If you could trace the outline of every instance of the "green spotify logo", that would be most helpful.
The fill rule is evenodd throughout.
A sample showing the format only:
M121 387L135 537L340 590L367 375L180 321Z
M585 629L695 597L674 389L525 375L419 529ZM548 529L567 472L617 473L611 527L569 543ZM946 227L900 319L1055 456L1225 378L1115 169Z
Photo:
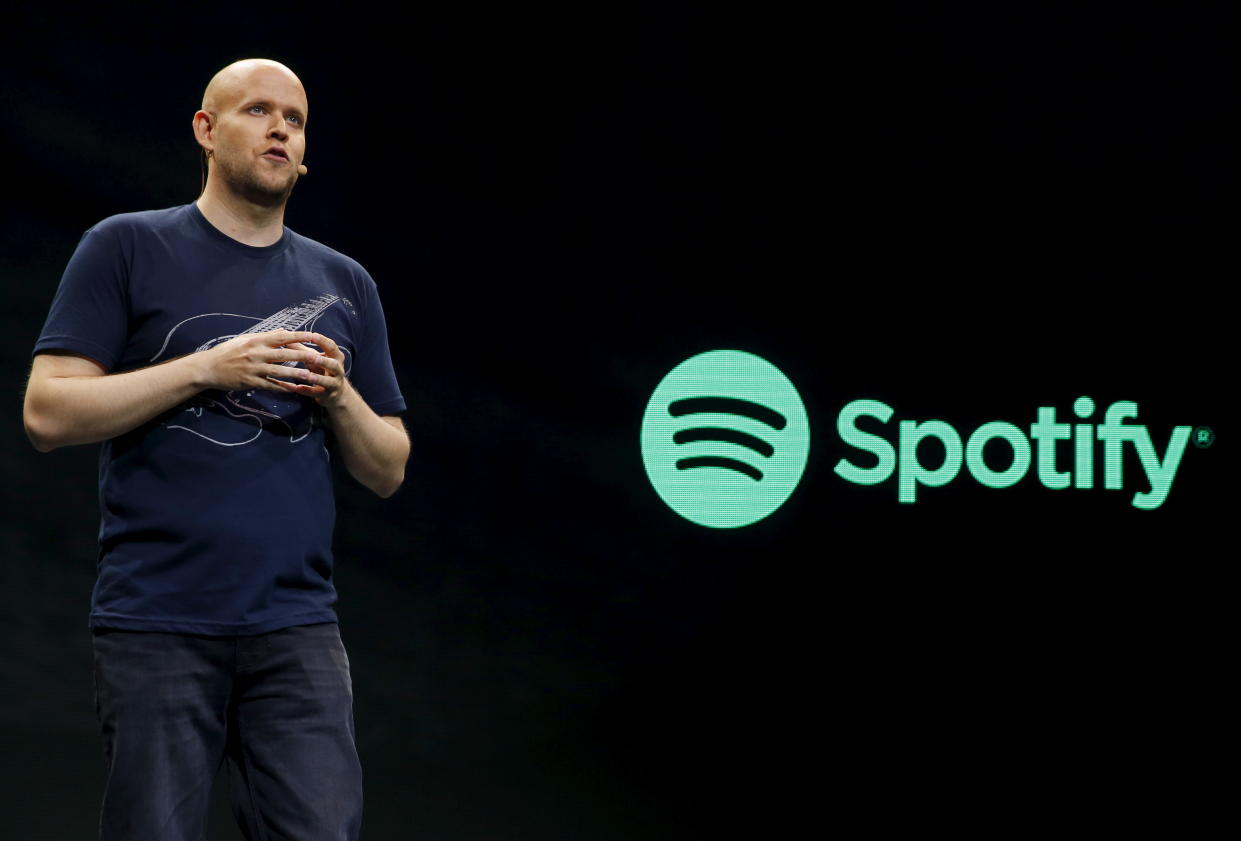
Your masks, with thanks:
M809 449L809 424L801 398L788 378L772 364L755 355L735 350L714 350L697 355L680 363L661 380L646 407L641 430L641 450L646 471L658 495L677 513L696 524L716 528L735 528L752 524L774 512L791 496L805 470Z
M1049 490L1092 490L1100 471L1105 491L1125 488L1124 448L1131 445L1150 490L1135 490L1130 503L1141 511L1158 509L1168 497L1189 442L1201 450L1212 446L1216 434L1207 426L1175 425L1161 454L1148 426L1126 422L1138 416L1138 403L1128 400L1113 401L1096 420L1094 399L1082 395L1072 405L1076 423L1061 422L1055 406L1039 406L1028 428L1000 420L984 422L966 437L947 421L900 419L887 437L881 433L897 413L892 406L874 399L853 399L840 410L835 422L841 443L870 455L857 465L847 457L838 459L833 472L848 483L865 486L885 484L895 475L896 499L901 504L915 504L926 490L943 486L956 479L964 467L981 486L1001 490L1021 482L1036 466L1037 480ZM778 509L792 494L806 469L810 436L805 407L790 380L767 360L741 351L716 349L682 361L660 381L646 408L641 429L641 449L646 472L659 496L679 515L697 524L715 528L737 528L755 523ZM928 439L938 440L944 453L934 466L925 465L921 444ZM1101 449L1101 472L1095 465ZM866 418L867 430L857 424Z

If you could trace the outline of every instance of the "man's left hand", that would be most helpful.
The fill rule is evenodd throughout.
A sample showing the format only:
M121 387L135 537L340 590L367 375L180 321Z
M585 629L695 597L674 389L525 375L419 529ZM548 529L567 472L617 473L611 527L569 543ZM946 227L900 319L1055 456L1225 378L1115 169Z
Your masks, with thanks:
M349 385L345 372L343 352L334 340L314 332L312 341L315 347L300 343L291 343L286 347L317 352L319 356L316 362L307 364L306 368L291 368L289 374L290 378L296 377L305 381L304 383L291 383L269 377L273 383L289 391L309 397L325 408L330 409L343 400Z

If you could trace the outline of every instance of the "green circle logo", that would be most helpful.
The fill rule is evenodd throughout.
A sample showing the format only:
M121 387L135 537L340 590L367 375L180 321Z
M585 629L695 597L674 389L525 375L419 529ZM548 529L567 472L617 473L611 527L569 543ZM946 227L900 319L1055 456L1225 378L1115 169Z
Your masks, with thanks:
M789 498L804 472L809 452L809 423L800 396L788 378L772 364L753 354L731 350L714 350L681 361L658 385L646 408L640 433L644 467L658 495L677 513L696 524L716 528L734 528L749 525L771 514Z

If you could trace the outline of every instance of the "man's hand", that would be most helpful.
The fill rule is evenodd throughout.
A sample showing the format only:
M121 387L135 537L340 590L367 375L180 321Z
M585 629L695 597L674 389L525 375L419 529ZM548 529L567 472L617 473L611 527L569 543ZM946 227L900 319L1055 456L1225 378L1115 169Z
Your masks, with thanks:
M287 389L288 384L273 378L279 377L304 379L312 383L315 376L310 366L320 366L321 353L301 343L309 341L331 341L317 333L281 330L260 333L242 334L202 352L190 355L199 368L198 382L202 388L211 388L228 391L258 388L277 391L296 390L302 386ZM283 365L284 362L300 362L308 365L306 369ZM302 392L314 396L313 392Z
M250 344L229 350L223 359L247 358L240 368L253 365L253 373L266 379L264 387L308 396L324 408L341 451L345 467L353 477L382 497L390 496L402 484L410 443L400 417L376 415L350 383L345 372L345 355L336 342L321 334L278 331L267 335L266 346ZM307 369L290 368L265 362L269 358L275 360L289 358L306 363ZM304 382L292 383L271 377L296 378ZM275 367L275 372L264 369L263 365ZM211 350L226 347L227 342Z
M315 332L275 331L238 336L200 354L213 374L214 381L211 387L231 389L256 387L299 394L315 400L327 413L333 434L340 446L345 467L357 480L382 497L390 496L402 484L409 451L409 438L399 417L376 415L349 382L345 372L345 354L334 340ZM285 361L303 362L305 369L280 365ZM292 383L284 379L298 379L302 382Z
M311 397L323 407L330 410L339 406L343 400L349 384L345 372L345 354L332 339L317 333L310 333L308 339L303 339L289 345L293 349L304 354L309 354L309 358L300 359L307 364L306 370L296 369L296 375L307 383L290 383L273 379L273 384L285 390ZM316 350L303 343L309 341L323 350Z

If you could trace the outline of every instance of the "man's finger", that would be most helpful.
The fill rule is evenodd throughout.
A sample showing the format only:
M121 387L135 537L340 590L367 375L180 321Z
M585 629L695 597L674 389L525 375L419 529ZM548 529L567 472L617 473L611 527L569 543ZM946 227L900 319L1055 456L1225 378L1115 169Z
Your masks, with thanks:
M307 369L281 365L277 363L264 363L257 372L267 377L274 377L293 380L310 381L315 375Z
M320 370L324 373L337 378L341 378L345 375L341 361L331 356L324 355L316 365L316 369Z
M325 392L326 390L323 386L319 386L304 384L296 384L277 379L270 377L265 378L274 386L273 390L283 390L303 394L309 396L316 396Z
M310 341L322 347L330 354L334 357L339 351L339 347L335 341L321 334L316 333L312 333Z
M277 330L266 334L266 341L273 346L282 346L297 342L313 341L317 334L311 332L299 331Z
M266 361L274 363L285 362L299 362L307 364L318 364L323 355L309 348L298 350L298 345L294 344L285 348L279 347L271 349L266 357Z

